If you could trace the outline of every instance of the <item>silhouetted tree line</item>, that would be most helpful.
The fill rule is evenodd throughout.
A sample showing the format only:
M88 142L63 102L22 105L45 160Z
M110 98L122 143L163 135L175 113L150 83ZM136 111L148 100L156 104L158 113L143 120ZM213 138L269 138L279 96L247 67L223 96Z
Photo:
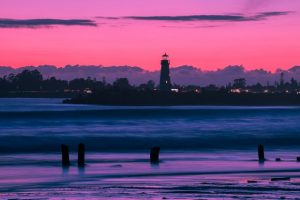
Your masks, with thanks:
M235 79L232 85L230 83L227 87L226 86L227 90L234 89L242 89L245 91L247 90L251 92L251 91L260 92L266 91L280 93L299 93L300 89L300 82L299 82L293 78L292 77L290 81L284 81L284 79L282 77L279 82L276 81L273 85L267 84L267 86L264 86L259 83L252 85L247 85L246 80L243 78L239 78L241 79Z
M101 81L96 80L89 77L85 79L86 78L77 78L70 81L56 79L55 77L44 79L41 73L37 70L25 70L18 74L11 74L0 78L0 92L12 92L10 91L19 92L53 92L76 91L81 92L87 90L93 91L110 90L129 90L133 89L146 90L154 90L155 86L155 81L149 81L136 87L131 85L130 84L127 78L120 78L116 80L113 84L106 83L105 79Z
M25 70L18 74L11 74L0 78L0 92L64 92L83 92L87 90L94 92L97 91L125 91L129 90L144 91L152 91L157 88L154 81L151 80L138 86L134 86L130 84L127 78L117 78L112 84L108 83L104 79L101 81L87 77L89 78L77 78L70 81L56 79L55 77L44 79L41 73L37 70ZM247 85L246 80L243 78L233 80L233 84L228 84L227 86L219 87L214 85L210 85L203 87L192 85L187 86L173 85L179 92L194 92L198 93L209 92L218 92L225 93L234 89L241 89L241 91L248 91L263 92L267 90L277 92L279 93L288 91L292 93L300 91L300 83L296 80L292 78L289 82L285 82L282 77L279 82L277 82L273 85L262 86L260 83L253 85Z

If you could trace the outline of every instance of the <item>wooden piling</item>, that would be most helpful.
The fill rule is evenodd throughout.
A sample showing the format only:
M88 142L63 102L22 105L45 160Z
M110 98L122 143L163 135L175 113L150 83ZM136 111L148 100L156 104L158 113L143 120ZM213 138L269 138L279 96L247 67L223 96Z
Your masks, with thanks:
M276 158L275 160L276 162L280 162L281 160L281 158Z
M151 149L150 156L150 162L153 163L159 163L159 159L160 147L154 147Z
M297 159L297 162L300 162L300 157L295 158Z
M264 150L264 146L263 145L259 145L258 148L258 154L259 162L264 162L265 161Z
M80 167L84 167L85 165L85 145L82 143L81 142L78 146L78 166Z
M275 178L271 178L271 181L274 181L272 182L277 181L290 181L291 178L289 177L277 177Z
M62 144L61 146L62 162L62 166L66 167L70 166L69 151L69 147L66 145Z

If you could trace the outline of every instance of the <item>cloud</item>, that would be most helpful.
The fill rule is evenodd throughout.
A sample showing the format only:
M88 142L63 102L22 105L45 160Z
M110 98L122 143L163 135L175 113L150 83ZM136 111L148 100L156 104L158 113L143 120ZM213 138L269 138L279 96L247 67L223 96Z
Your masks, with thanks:
M185 16L135 16L123 17L127 19L153 21L245 21L245 17L238 15L189 15Z
M288 11L274 11L272 12L263 12L257 13L254 15L233 14L211 15L193 15L171 16L128 16L117 18L119 17L99 17L97 18L102 18L114 20L125 19L137 20L146 21L167 21L180 22L201 21L216 21L235 22L252 21L256 21L265 20L271 17L286 15L290 14L292 12Z
M255 16L258 18L262 18L276 16L288 15L289 14L293 12L289 11L274 11L272 12L261 12L257 15Z
M40 28L44 27L63 26L96 26L98 25L94 21L86 19L0 19L0 28Z

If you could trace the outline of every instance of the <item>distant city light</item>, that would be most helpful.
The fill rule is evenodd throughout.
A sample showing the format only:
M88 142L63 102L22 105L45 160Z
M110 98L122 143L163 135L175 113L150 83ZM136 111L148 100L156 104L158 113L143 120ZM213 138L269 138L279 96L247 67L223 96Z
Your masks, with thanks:
M231 89L231 93L241 93L241 90L239 89Z
M88 94L92 94L93 93L92 90L91 90L88 88L87 87L84 91L84 93Z

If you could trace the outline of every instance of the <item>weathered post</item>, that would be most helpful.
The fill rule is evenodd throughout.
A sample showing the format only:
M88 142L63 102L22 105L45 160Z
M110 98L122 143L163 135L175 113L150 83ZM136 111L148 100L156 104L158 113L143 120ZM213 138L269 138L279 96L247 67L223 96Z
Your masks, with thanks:
M156 164L154 163L159 163L159 159L160 147L154 147L151 149L150 156L150 162Z
M264 150L264 146L263 145L259 145L258 148L258 154L259 162L264 162L265 161Z
M69 153L69 147L66 145L62 144L61 147L62 161L62 165L63 167L67 167L70 166Z
M81 142L78 146L78 166L80 167L84 167L85 163L85 145L82 143Z

